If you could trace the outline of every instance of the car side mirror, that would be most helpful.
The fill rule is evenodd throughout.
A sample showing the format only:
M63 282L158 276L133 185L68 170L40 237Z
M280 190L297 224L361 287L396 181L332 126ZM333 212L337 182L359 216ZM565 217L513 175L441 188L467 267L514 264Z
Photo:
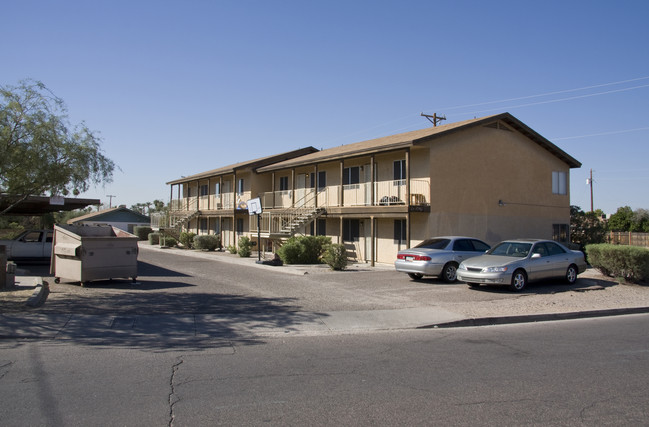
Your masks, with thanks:
M541 258L541 254L539 253L533 253L531 258L534 259Z

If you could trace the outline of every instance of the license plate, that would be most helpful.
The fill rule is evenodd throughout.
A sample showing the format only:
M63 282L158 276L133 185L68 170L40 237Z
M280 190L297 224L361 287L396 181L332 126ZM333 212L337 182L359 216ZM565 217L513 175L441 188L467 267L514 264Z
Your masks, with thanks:
M406 256L405 259L407 261L412 261L416 258L412 256Z

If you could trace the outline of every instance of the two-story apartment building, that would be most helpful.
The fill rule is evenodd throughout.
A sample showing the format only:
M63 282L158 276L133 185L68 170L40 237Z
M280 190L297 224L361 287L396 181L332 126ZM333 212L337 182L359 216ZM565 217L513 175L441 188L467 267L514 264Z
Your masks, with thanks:
M581 167L579 162L510 114L496 115L399 134L318 151L311 147L294 152L215 170L170 182L172 208L190 230L200 233L218 233L225 245L236 244L237 236L245 234L256 240L259 233L262 247L268 251L292 234L313 234L330 236L334 242L346 244L351 258L369 262L393 262L398 251L435 235L469 235L494 243L506 238L525 237L551 238L561 241L568 240L570 213L569 182L570 169ZM264 211L257 231L257 219L248 215L243 202L259 196Z

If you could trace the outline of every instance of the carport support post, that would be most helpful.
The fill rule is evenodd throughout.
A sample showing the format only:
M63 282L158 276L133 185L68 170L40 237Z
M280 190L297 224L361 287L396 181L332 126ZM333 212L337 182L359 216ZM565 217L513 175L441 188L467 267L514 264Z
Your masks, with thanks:
M4 289L6 286L7 272L6 274L7 264L6 246L0 244L0 289Z

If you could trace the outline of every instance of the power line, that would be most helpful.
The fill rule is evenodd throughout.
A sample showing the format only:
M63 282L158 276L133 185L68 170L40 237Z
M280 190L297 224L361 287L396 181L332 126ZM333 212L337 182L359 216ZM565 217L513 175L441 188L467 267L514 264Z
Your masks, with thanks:
M557 99L516 105L510 106L505 106L497 108L482 110L475 111L471 112L461 113L462 114L472 114L488 112L493 111L499 111L506 110L512 108L519 108L538 105L560 102L591 97L614 93L616 93L642 88L649 87L649 83L645 85L642 85L633 87L601 92Z
M643 80L649 79L649 76L637 78L595 85L578 88L556 91L539 94L493 101L465 105L445 108L436 108L436 110L451 110L493 104L534 98L547 96L564 93L576 92L578 91L596 88L610 86Z
M635 78L570 89L548 92L540 94L505 99L444 108L432 108L427 110L444 111L485 105L489 105L526 99L529 99L553 95L616 85L649 79L649 76ZM473 115L479 113L493 111L501 111L510 109L565 101L602 95L632 90L649 87L649 84L632 87L577 96L517 105L511 106L502 106L498 108L469 112L457 113L457 115ZM407 119L411 119L414 115L409 115L386 121L366 129L357 131L332 139L332 142L347 138L353 135L358 135ZM413 120L413 124L390 131L393 132L399 132L409 130L417 126ZM559 139L570 139L590 136L585 134L585 136L569 137ZM644 130L647 128L637 128L639 129L628 130L629 132L637 130ZM327 146L326 142L320 145ZM620 133L627 131L619 131ZM555 138L554 140L560 140Z
M643 128L638 128L623 130L606 132L594 134L581 135L577 136L566 137L556 138L551 138L551 140L556 141L561 140L574 139L590 137L599 136L618 134L623 133L627 133L636 131L649 130L649 127L641 127Z

